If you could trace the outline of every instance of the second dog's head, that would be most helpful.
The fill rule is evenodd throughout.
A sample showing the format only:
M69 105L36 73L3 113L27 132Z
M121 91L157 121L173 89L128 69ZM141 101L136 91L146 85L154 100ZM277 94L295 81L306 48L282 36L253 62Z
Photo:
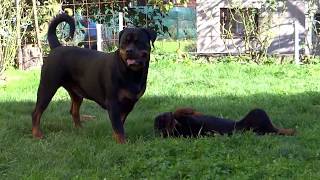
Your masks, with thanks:
M134 71L138 71L144 68L149 62L150 59L151 43L153 47L154 40L155 41L157 36L156 32L150 29L142 28L126 28L120 32L119 35L119 45L121 60L123 60L127 67Z
M156 135L161 135L159 136L167 137L171 136L174 132L174 129L177 123L172 112L166 112L157 116L154 121L154 130Z

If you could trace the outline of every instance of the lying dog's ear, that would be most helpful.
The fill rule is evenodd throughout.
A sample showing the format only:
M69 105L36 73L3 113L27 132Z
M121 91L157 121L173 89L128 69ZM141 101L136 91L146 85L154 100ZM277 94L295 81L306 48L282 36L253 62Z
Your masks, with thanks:
M174 118L178 119L188 116L195 116L193 115L197 116L202 115L202 114L198 112L191 108L180 108L176 109L176 110L173 115L174 115Z
M152 46L154 47L154 43L157 37L157 32L151 29L147 28L142 28L148 35L151 42L152 42Z

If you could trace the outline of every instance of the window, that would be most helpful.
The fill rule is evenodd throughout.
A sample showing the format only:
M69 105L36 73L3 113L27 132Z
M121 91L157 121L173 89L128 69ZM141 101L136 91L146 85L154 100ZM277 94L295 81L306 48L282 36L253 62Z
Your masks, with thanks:
M319 36L320 34L320 14L318 13L317 12L314 16L314 30L317 36Z
M251 37L255 36L258 29L258 9L256 8L245 8L241 9L231 8L220 8L220 24L221 34L224 38L243 37Z

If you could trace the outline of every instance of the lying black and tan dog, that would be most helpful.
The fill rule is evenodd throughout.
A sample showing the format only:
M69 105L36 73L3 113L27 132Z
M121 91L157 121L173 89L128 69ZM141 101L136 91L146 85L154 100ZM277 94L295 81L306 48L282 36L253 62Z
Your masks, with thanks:
M229 135L235 132L240 131L246 131L251 130L259 135L263 135L269 133L273 133L281 135L294 135L296 130L290 129L283 129L275 127L272 123L270 119L265 111L261 109L255 109L250 111L243 119L239 121L235 121L227 119L220 118L213 116L208 115L204 115L190 108L182 108L177 110L174 112L167 112L159 115L155 118L154 125L155 132L160 135L164 137L192 137L218 134L222 135L227 134Z
M70 112L76 127L80 127L79 108L84 98L92 100L99 104L103 108L107 110L111 121L114 132L114 136L118 143L125 143L124 125L127 115L133 108L135 104L145 91L148 71L151 47L150 41L153 44L156 38L156 32L152 30L143 28L127 28L120 32L119 37L119 49L112 53L105 53L83 48L61 46L56 34L56 29L59 23L66 22L70 25L70 34L73 38L75 27L74 19L65 14L60 14L52 20L48 30L48 39L51 50L42 67L40 83L38 88L36 105L32 115L32 133L35 138L42 138L43 134L40 129L40 120L41 116L59 87L65 88L69 94L72 102Z

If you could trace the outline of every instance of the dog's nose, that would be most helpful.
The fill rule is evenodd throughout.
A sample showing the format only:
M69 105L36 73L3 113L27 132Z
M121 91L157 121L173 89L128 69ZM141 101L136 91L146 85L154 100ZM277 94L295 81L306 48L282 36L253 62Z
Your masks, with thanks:
M133 53L133 49L126 49L127 56L128 55L132 55Z

